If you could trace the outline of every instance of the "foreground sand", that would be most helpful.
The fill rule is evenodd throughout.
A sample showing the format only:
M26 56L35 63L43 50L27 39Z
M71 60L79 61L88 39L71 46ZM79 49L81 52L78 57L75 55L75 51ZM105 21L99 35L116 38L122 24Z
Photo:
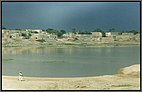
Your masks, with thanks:
M2 90L140 90L140 77L136 76L132 76L123 74L119 73L121 74L109 75L99 76L93 77L89 77L71 78L56 78L32 77L24 77L25 81L20 81L16 80L19 78L16 76L2 76Z

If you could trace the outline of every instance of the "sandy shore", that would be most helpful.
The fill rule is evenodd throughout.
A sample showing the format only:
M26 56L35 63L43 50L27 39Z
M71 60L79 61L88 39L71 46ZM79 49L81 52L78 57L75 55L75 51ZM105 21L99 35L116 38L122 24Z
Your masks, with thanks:
M92 77L85 77L67 78L56 78L38 77L24 77L24 81L18 81L18 76L2 76L2 90L140 90L140 64L136 64L134 65L120 69L121 70L118 70L117 74L113 75L108 75Z

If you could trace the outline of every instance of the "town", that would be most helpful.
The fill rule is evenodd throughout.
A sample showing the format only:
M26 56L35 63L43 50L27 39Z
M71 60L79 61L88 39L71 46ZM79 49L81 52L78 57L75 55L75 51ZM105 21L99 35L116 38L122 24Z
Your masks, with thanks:
M91 46L98 44L115 44L116 46L119 45L126 44L135 45L139 45L140 43L140 33L134 30L125 32L118 32L114 31L114 28L113 28L108 31L104 32L100 29L95 29L95 31L89 32L84 32L76 31L74 28L72 32L67 32L63 30L58 31L54 29L48 28L50 29L45 30L37 29L24 29L26 30L18 29L11 30L9 29L2 29L2 46L22 46L39 44L54 45L85 45L93 45Z

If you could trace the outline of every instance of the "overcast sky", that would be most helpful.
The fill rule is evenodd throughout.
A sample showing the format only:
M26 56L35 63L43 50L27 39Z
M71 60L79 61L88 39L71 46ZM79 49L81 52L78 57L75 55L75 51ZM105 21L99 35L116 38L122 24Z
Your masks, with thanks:
M92 31L97 28L100 28L107 31L108 29L113 27L114 28L118 31L128 30L132 30L133 29L139 31L140 29L140 7L139 2L2 2L2 26L12 29L18 28L25 29L45 29L49 28L58 29L60 30L63 29L67 31L72 31L73 28L76 28L77 30L86 31Z

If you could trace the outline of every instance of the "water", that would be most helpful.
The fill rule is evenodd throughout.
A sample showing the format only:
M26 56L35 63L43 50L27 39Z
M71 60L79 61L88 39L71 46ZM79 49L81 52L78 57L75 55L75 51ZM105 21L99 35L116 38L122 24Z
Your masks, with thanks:
M26 76L47 77L71 77L90 76L95 76L102 75L115 74L118 69L135 64L141 63L140 62L140 48L138 47L109 47L81 48L53 48L49 47L45 48L16 48L10 47L12 48L4 48L3 51L3 59L6 58L14 59L10 61L3 61L2 64L2 74L5 75L12 75L17 76L19 71L22 71L25 77Z

